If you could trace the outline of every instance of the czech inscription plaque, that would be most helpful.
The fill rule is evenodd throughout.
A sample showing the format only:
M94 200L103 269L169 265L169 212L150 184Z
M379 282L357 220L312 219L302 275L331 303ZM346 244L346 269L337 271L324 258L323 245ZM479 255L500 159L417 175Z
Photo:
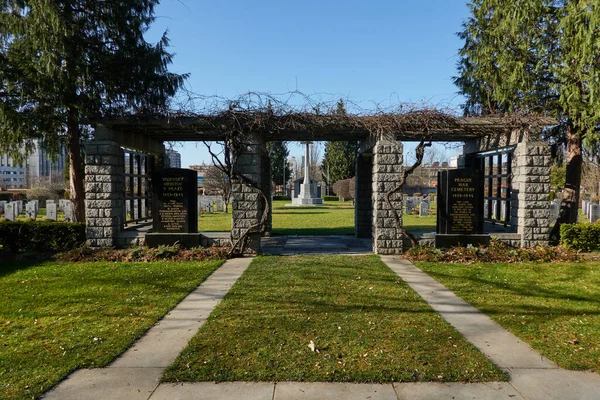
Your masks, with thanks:
M169 168L155 171L152 181L154 197L153 206L153 233L198 233L197 205L197 172L192 170L184 169Z
M483 234L483 180L481 174L478 170L464 169L458 169L438 172L438 207L437 234L472 235Z

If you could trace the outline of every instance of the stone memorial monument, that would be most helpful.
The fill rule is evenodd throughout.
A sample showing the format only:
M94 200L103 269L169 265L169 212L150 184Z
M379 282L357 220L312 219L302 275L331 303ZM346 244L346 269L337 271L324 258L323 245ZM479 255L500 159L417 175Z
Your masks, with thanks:
M481 174L478 170L468 169L457 169L438 172L438 181L437 232L435 240L436 247L447 247L470 244L474 245L489 244L490 239L489 235L483 235L483 179Z
M47 208L49 204L55 204L55 201L50 199L48 201L47 199L45 203L46 207Z
M200 245L200 236L198 232L198 207L197 184L197 172L189 169L168 168L155 171L152 176L153 200L153 224L152 233L146 234L146 245L153 247L164 245L173 245L177 242L184 247L196 247Z
M303 182L300 186L300 191L298 197L292 198L292 206L309 206L322 205L323 203L322 198L316 196L316 191L311 184L310 179L310 147L309 149L310 142L305 142L305 155L304 178Z

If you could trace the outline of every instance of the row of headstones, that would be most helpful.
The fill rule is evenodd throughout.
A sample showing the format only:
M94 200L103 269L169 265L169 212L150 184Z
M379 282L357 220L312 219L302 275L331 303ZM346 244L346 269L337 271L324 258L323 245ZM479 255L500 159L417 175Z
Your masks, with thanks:
M0 215L4 214L4 218L10 221L14 221L25 212L26 217L30 219L37 219L39 211L39 200L33 200L29 201L25 204L23 200L18 200L16 201L0 201ZM72 203L68 200L60 200L58 205L52 200L46 200L46 219L56 221L57 219L58 209L62 210L65 217L65 221L70 222L72 219Z
M419 196L404 196L404 213L408 215L412 214L413 210L418 207L419 212L419 216L429 216L429 210L432 205L436 207L436 196L429 196L425 197Z
M586 216L589 221L589 222L594 223L600 219L600 205L591 201L587 200L582 200L582 210Z
M490 201L491 201L492 211L492 218L498 220L496 213L497 208L498 200L488 200L484 200L484 207L483 214L487 219L488 213L488 208ZM500 214L499 219L502 221L506 220L506 201L500 201Z
M201 195L198 198L198 206L199 210L203 210L203 212L207 213L220 212L224 211L224 204L222 200L207 199L203 199Z

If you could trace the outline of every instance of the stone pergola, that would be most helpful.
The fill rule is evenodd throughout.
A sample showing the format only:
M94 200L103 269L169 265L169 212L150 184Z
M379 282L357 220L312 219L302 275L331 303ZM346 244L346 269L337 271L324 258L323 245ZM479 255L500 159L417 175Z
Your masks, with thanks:
M374 254L399 254L403 252L403 235L396 227L395 219L383 196L398 185L403 168L403 141L419 141L424 134L415 126L388 127L385 131L374 134L368 130L336 123L328 124L326 115L315 129L306 130L306 123L297 129L273 131L248 130L242 151L237 159L239 170L259 185L265 193L270 193L270 177L268 153L265 146L268 141L339 141L357 140L362 143L356 165L355 234L361 238L372 238ZM86 145L86 217L88 244L93 247L113 247L118 245L125 221L125 182L124 147L151 155L153 160L150 164L153 168L165 167L164 142L181 141L222 141L225 134L219 129L221 121L215 117L136 118L132 117L102 121L96 125L94 139ZM466 167L475 167L477 155L485 151L510 148L513 153L512 164L511 223L513 230L510 242L514 245L529 247L548 242L550 146L538 138L543 127L557 124L553 119L509 120L502 118L453 118L437 125L435 120L428 123L427 137L433 141L465 143L459 163ZM256 225L262 218L263 208L259 196L254 189L239 182L234 182L232 209L232 240L239 238L247 228ZM261 232L256 230L250 233L247 249L259 253ZM402 210L402 195L398 195L390 201L395 209ZM363 118L367 127L369 117L353 117L358 119ZM271 227L269 214L267 228Z

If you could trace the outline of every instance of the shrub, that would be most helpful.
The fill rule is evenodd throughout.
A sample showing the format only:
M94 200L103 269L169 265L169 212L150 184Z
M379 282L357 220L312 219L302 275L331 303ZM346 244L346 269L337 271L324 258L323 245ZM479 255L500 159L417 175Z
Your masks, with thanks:
M0 201L12 201L13 196L12 193L8 192L0 192Z
M448 249L439 249L428 247L419 247L408 250L405 254L406 258L412 261L438 262L447 263L459 263L470 264L478 262L502 262L506 263L523 262L551 262L556 261L567 262L579 260L579 255L573 250L562 247L538 246L534 248L512 248L497 239L492 238L489 247L475 247L471 245L464 247L456 247Z
M104 248L98 249L94 249L84 246L60 254L57 258L62 261L77 262L92 262L97 261L120 262L149 262L165 260L172 261L194 261L217 260L226 259L228 256L229 249L225 247L216 247L216 246L204 248L200 247L189 249L184 249L177 244L170 246L163 245L156 248L140 247L134 247L126 249L117 250Z
M561 244L568 248L585 251L587 252L600 249L600 224L562 224L560 230Z
M277 196L273 196L273 200L290 200L290 197L286 195L281 195Z
M339 199L343 201L346 200L354 200L355 190L355 178L351 178L349 179L341 180L334 183L333 188L334 192L338 195Z
M85 223L40 222L32 221L20 222L0 221L0 245L5 253L34 252L45 253L66 251L81 246L86 240Z
M340 200L338 196L323 196L323 201L328 202L338 201Z

